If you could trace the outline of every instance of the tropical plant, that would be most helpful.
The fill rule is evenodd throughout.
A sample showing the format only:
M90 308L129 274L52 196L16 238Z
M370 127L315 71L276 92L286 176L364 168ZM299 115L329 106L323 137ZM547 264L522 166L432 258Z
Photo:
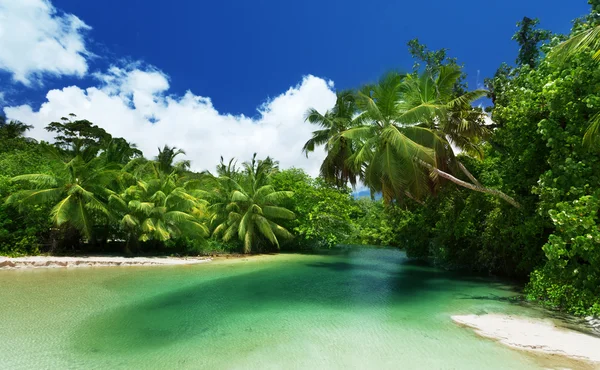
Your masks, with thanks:
M519 53L516 61L518 66L528 65L531 69L535 68L539 60L540 51L539 44L549 40L551 35L550 31L537 28L540 19L533 19L525 17L517 24L519 31L511 38L519 44Z
M366 86L359 90L357 101L361 112L357 119L365 124L345 130L341 135L353 141L358 147L349 160L356 170L360 169L363 181L374 192L381 192L388 203L406 197L418 200L435 189L440 183L440 177L470 189L498 196L517 207L518 203L507 195L497 190L484 187L457 161L452 148L453 143L467 152L476 152L476 144L486 131L481 118L483 113L471 107L469 103L487 94L482 90L467 92L457 97L453 96L454 88L461 74L457 66L450 65L426 71L420 75L403 75L396 73L389 73L376 84ZM472 182L461 180L451 173L457 166Z
M591 7L591 12L583 21L577 20L575 26L575 32L566 40L554 48L551 53L551 57L556 58L562 62L566 59L580 52L590 50L594 50L593 59L600 62L600 0L589 0Z
M295 216L293 212L279 205L294 193L287 191L276 191L273 186L269 184L270 177L277 171L277 163L267 157L265 160L256 160L256 153L252 160L243 164L243 180L237 181L229 177L220 177L215 179L216 186L213 192L212 203L209 209L213 212L212 222L217 225L212 234L226 242L232 240L236 235L243 244L243 253L249 253L264 240L278 248L280 247L280 239L285 239L293 237L288 230L276 223L276 220L293 219Z
M24 123L17 121L11 121L13 120L7 122L3 116L0 116L0 140L4 141L5 140L14 139L19 138L23 136L27 130L31 129L34 126L24 124Z
M84 161L88 161L97 156L101 150L105 149L107 145L113 137L103 129L89 121L84 119L80 120L75 114L71 113L68 117L62 117L60 122L52 122L46 126L46 130L55 133L54 142L54 146L62 153L69 157L80 156Z
M565 41L553 48L549 56L552 59L556 59L561 62L565 62L569 58L577 54L592 50L594 53L592 57L595 62L600 61L600 0L591 0L588 2L592 5L591 13L587 18L587 23L576 23L576 27L583 29L576 32ZM598 147L600 144L600 111L589 120L589 125L584 135L583 140L584 145L589 148Z
M350 91L338 92L335 106L324 114L319 113L316 109L308 109L305 120L313 124L320 125L322 129L313 132L312 138L305 143L303 150L307 157L310 152L314 151L315 147L324 145L327 154L320 168L320 174L325 180L334 184L340 188L345 188L349 182L354 187L360 174L354 170L352 166L348 164L348 159L354 154L353 142L340 134L359 123L354 119L357 112L354 92Z
M321 178L312 178L301 169L292 168L280 171L272 176L271 183L276 189L294 192L294 196L286 200L280 205L293 211L296 216L293 220L282 220L280 224L294 233L295 237L292 241L286 243L286 247L307 249L326 247L332 247L339 244L349 242L353 231L351 216L357 211L349 188L340 188Z
M54 173L44 173L20 175L12 178L12 182L23 182L26 189L17 191L9 196L6 201L9 204L17 205L20 210L25 210L27 206L50 203L54 205L51 212L51 219L56 226L67 224L78 230L89 240L93 242L94 227L99 219L107 220L112 216L106 204L109 193L107 185L113 181L118 174L119 166L107 162L101 157L96 157L89 161L85 161L81 155L77 155L67 162L63 163Z
M116 163L122 165L126 165L132 160L138 158L142 158L142 152L138 149L137 149L136 145L128 142L122 138L111 138L104 149L105 160L110 163Z
M185 155L186 153L183 149L179 149L175 147L170 147L166 144L162 149L158 147L159 153L155 160L156 164L159 171L164 174L171 174L174 170L180 173L184 171L189 169L190 165L190 160L185 160L174 162L174 161L177 156L182 154Z
M192 195L178 176L174 170L170 175L157 177L147 180L138 179L120 194L114 193L109 196L109 204L120 216L120 224L127 234L127 240L126 251L130 252L132 247L136 247L138 241L145 242L152 240L163 242L185 236L189 238L204 238L208 236L209 232L202 219L206 214L206 202Z

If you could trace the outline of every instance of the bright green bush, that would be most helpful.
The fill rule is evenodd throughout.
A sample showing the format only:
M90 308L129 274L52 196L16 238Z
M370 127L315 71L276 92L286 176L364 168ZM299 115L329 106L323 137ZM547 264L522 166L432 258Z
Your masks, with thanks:
M357 210L350 193L349 189L339 189L327 183L321 178L313 179L303 171L294 168L282 171L272 176L272 185L277 189L294 192L294 196L284 205L296 214L296 219L282 223L288 230L292 230L296 237L282 246L289 248L314 248L329 247L348 242L353 232L351 219Z
M386 207L381 200L374 200L364 197L354 201L356 210L352 220L353 228L353 234L350 238L353 244L392 246L397 245L395 229L397 225L393 216L393 207Z
M600 234L598 213L600 209L600 200L597 195L585 196L572 202L564 202L557 204L556 208L549 212L556 227L555 231L549 238L543 249L547 258L547 262L543 268L532 273L530 282L527 288L528 297L533 300L539 301L550 307L563 309L576 314L600 314Z

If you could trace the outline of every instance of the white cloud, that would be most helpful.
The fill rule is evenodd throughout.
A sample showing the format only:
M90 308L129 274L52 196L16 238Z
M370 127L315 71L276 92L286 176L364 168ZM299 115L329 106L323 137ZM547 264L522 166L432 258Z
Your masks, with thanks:
M39 80L43 74L62 75L72 75L83 76L87 71L88 66L85 57L91 54L86 50L83 33L91 28L74 15L59 13L48 0L0 0L0 69L5 70L12 74L13 79L27 85Z
M271 156L280 161L282 168L294 166L302 168L316 176L324 155L322 150L316 151L307 159L301 152L302 147L316 127L304 121L304 114L310 106L324 112L335 104L335 95L332 83L310 75L303 78L301 83L262 105L257 118L219 113L213 106L210 98L197 96L189 91L183 96L170 96L168 77L160 71L152 68L141 69L138 65L123 68L111 67L107 73L95 75L101 82L101 86L84 89L74 86L48 91L45 101L37 112L29 105L4 108L7 116L34 126L29 135L38 139L51 140L53 135L43 130L47 124L71 113L94 122L115 136L121 136L138 145L148 157L156 155L157 149L165 144L185 149L195 170L213 170L221 155L227 158L235 157L242 161L250 159L252 153L257 152L260 157Z

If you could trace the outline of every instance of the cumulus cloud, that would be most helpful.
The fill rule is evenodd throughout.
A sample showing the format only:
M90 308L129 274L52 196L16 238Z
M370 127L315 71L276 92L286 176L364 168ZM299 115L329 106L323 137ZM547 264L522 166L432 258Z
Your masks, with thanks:
M300 83L260 106L256 118L220 113L213 106L210 98L198 96L189 91L182 96L168 95L169 81L165 73L150 67L131 66L126 67L112 67L105 73L95 75L100 82L99 86L85 89L75 86L49 91L43 104L37 111L29 105L4 108L7 116L34 126L29 135L37 139L52 140L52 134L43 130L47 124L71 113L89 120L102 127L115 136L123 137L136 144L148 157L156 155L157 149L165 144L184 149L195 170L214 169L221 155L227 158L235 157L242 161L249 159L256 151L260 157L271 156L280 161L282 168L293 167L303 168L312 175L316 175L325 153L319 149L307 159L301 152L302 147L316 127L304 121L304 114L310 106L322 112L333 107L336 98L332 82L310 75L304 77Z
M91 28L74 15L59 13L48 0L0 0L0 69L8 71L14 80L29 85L45 74L58 75L72 75L83 76L87 71L86 56L91 55L86 49L83 32Z

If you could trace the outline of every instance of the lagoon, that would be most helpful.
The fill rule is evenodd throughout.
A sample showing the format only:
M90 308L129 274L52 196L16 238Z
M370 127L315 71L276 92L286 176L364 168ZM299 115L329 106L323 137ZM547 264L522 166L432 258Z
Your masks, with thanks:
M377 248L349 248L335 253L317 254L285 254L222 260L200 265L147 267L105 267L78 269L52 269L0 271L0 339L1 367L9 369L49 368L56 369L336 369L529 369L575 367L579 366L555 356L544 357L514 350L476 335L472 330L456 325L449 317L459 314L505 313L539 317L541 312L512 303L509 298L516 294L512 286L503 282L451 273L414 263L398 250Z

